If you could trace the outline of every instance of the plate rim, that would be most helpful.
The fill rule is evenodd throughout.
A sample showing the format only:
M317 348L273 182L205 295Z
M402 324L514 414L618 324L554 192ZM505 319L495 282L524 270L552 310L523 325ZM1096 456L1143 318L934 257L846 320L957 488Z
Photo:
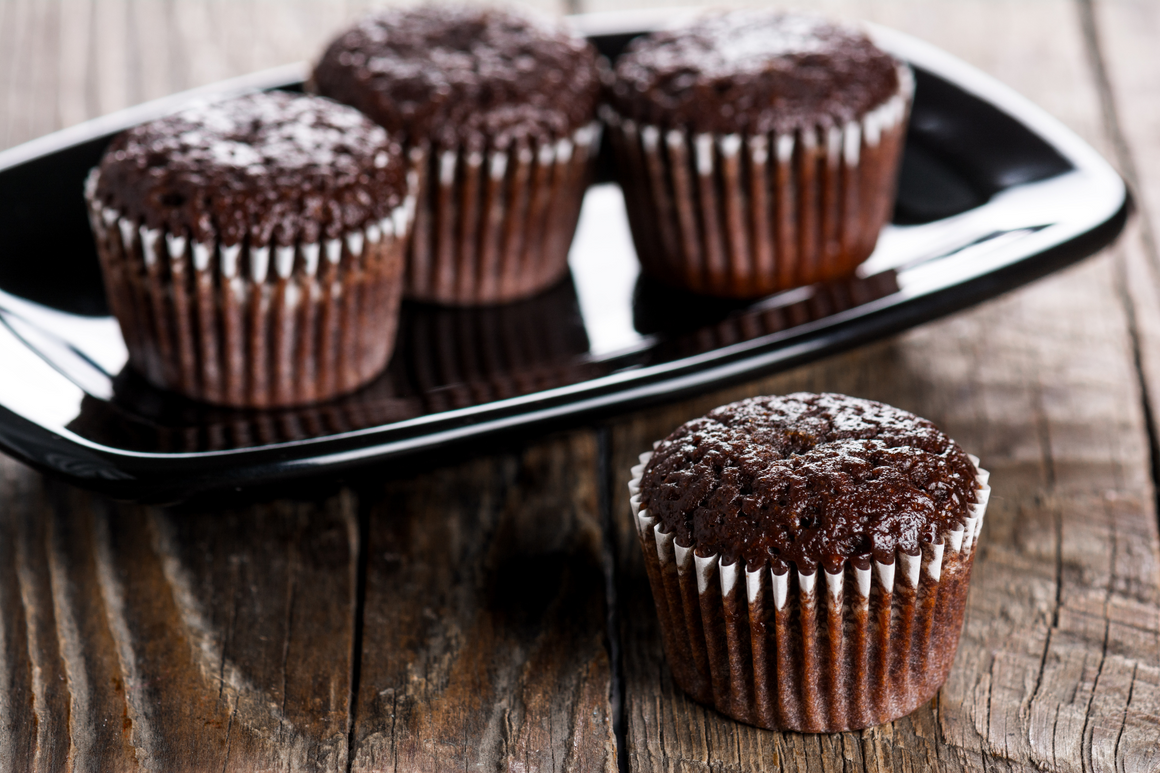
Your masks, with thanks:
M899 57L950 81L953 85L1008 114L1059 152L1076 170L1096 176L1110 187L1105 210L1091 215L1089 226L997 269L936 292L907 299L892 296L777 334L665 363L613 373L574 384L487 403L336 434L253 447L213 451L168 453L137 451L104 445L75 433L55 431L0 404L0 446L39 469L65 477L73 483L118 497L143 501L177 501L219 490L270 484L307 474L339 474L374 460L383 462L524 428L532 429L645 408L797 365L936 319L1020 286L1077 261L1112 243L1122 230L1133 205L1124 180L1099 153L1064 124L1005 84L932 44L890 28L864 22L873 38ZM137 105L53 133L0 152L0 171L31 162L179 109L193 100L295 85L306 79L308 63L300 62L232 78ZM626 35L656 29L699 10L684 8L599 12L570 17L585 35ZM178 484L164 478L184 473ZM957 289L954 300L938 296Z

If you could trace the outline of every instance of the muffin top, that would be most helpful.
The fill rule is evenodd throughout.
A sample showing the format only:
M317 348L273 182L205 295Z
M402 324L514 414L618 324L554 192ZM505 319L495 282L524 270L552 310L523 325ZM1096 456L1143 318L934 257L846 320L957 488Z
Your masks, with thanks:
M703 556L719 554L727 565L741 558L750 570L771 564L779 572L790 564L810 573L819 565L836 572L845 560L892 562L896 548L917 556L923 543L937 543L967 517L978 487L975 467L962 449L929 421L881 403L834 394L798 394L758 397L723 406L677 429L660 443L645 469L641 485L641 503L680 544Z
M477 148L489 143L501 148L520 138L532 141L560 139L592 120L600 90L595 51L587 41L565 29L504 10L482 7L434 5L388 10L363 19L333 40L314 71L313 82L319 93L357 107L387 129L404 133L411 142L431 141L448 148L462 142Z
M760 10L746 10L701 17L684 27L652 33L633 42L616 64L610 100L622 115L661 127L685 127L697 132L732 133L784 132L807 126L839 124L858 118L890 98L900 89L896 62L858 31L811 16Z
M218 239L229 246L248 239L250 246L283 245L335 237L383 218L403 202L406 186L405 163L400 145L358 111L323 98L277 91L251 94L219 102L203 103L126 131L114 139L100 163L96 198L138 222L201 241Z

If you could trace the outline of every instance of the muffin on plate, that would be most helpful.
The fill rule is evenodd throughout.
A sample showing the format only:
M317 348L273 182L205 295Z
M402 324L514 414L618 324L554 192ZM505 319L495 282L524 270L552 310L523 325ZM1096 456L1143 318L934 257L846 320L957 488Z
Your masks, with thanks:
M384 370L393 347L402 288L403 259L416 180L409 172L399 143L354 109L317 97L270 91L196 106L127 131L115 138L85 186L110 306L121 326L133 366L153 383L195 399L228 406L265 408L314 402L357 389Z
M764 10L748 10L704 16L682 27L653 33L634 41L617 63L609 88L606 114L635 243L645 273L701 294L748 299L850 273L873 252L879 231L891 213L912 85L910 71L857 31L814 17Z
M833 394L799 394L759 397L724 406L680 427L641 458L630 483L631 502L674 681L691 696L733 718L766 728L811 732L834 732L868 727L901 717L932 698L947 677L961 632L970 572L989 494L988 474L950 438L924 419L880 403Z
M583 37L511 11L482 7L434 5L388 10L366 18L336 37L313 72L312 89L358 108L392 132L401 132L420 172L422 194L408 259L407 294L414 299L456 305L504 302L532 295L561 279L567 269L567 254L598 139L595 116L600 87L595 51Z

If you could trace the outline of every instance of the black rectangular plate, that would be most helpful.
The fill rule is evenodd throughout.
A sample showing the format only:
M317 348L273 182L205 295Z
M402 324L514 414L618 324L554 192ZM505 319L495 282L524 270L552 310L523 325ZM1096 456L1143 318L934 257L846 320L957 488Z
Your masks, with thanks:
M201 405L151 387L127 368L121 332L107 310L81 193L83 180L114 133L201 98L265 88L299 88L306 68L298 65L241 78L132 108L0 153L0 230L6 237L0 276L0 447L40 469L119 498L171 502L220 491L256 488L319 476L342 476L408 457L493 447L501 438L519 438L671 400L784 369L917 325L1010 290L1098 251L1119 235L1129 212L1129 198L1122 180L1098 154L1058 122L1008 88L928 44L890 30L871 28L879 44L913 66L917 84L894 219L857 278L803 288L742 304L686 296L640 279L619 189L611 183L611 158L603 152L571 253L571 279L535 299L500 307L460 310L405 304L397 351L385 375L353 396L292 411L241 411ZM612 59L632 37L668 20L660 14L616 13L574 17L597 46Z

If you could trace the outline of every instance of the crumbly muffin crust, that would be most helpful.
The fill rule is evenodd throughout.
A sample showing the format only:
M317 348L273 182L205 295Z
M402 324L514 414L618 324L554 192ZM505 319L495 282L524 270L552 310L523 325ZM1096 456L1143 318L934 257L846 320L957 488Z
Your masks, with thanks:
M124 132L115 139L101 162L96 198L134 221L206 242L219 239L223 244L284 245L336 237L383 218L403 202L406 186L402 148L381 128L354 109L319 97L277 91L251 94L224 101L200 104Z
M743 559L748 568L771 565L778 571L790 564L810 573L819 565L836 572L846 560L892 562L896 549L917 556L923 543L934 544L965 521L976 498L976 469L962 449L929 421L881 403L834 394L798 394L758 397L724 406L682 426L661 442L643 473L640 502L680 544L704 556L719 554L724 564Z
M431 5L390 10L366 17L332 41L314 72L313 83L320 93L356 107L393 132L404 132L412 143L430 140L438 144L503 147L520 138L539 141L560 139L592 120L600 89L595 50L584 38L558 27L507 10L451 5Z
M661 127L684 127L696 132L758 134L854 120L889 99L899 88L897 63L860 32L811 16L761 10L745 10L702 17L684 27L652 33L633 42L617 63L609 98L621 115Z

